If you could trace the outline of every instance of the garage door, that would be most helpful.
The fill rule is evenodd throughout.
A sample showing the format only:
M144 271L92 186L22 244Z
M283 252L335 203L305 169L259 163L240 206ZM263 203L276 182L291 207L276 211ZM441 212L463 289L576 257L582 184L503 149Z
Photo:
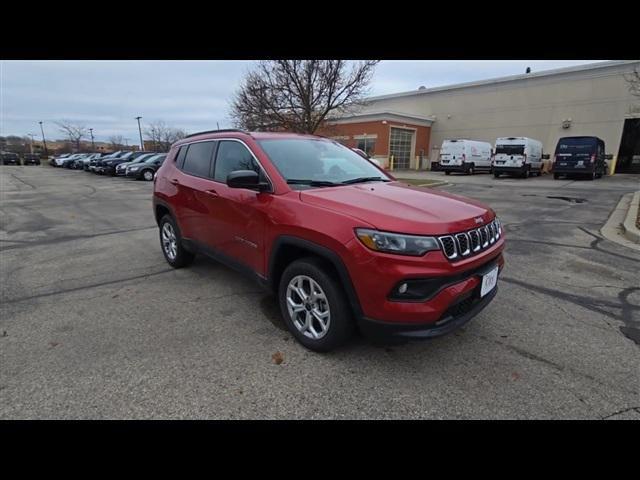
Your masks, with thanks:
M413 141L414 131L405 129L392 127L390 134L390 155L393 155L394 159L394 169L409 169L413 145Z

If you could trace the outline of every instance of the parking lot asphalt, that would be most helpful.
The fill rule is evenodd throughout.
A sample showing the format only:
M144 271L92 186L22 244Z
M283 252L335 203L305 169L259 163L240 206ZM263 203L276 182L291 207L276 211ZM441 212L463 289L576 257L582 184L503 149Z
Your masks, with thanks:
M152 183L43 167L0 167L0 267L1 289L0 344L0 418L100 419L104 418L309 419L389 419L393 418L502 419L640 419L640 315L640 253L603 239L599 231L623 194L639 189L639 176L613 176L591 182L554 181L548 178L497 179L485 174L445 177L450 184L441 189L483 200L495 209L507 229L506 263L495 300L462 330L438 339L395 346L378 346L358 337L338 351L320 355L304 349L285 331L274 300L238 273L200 256L190 269L172 270L164 261L151 208ZM278 365L271 359L277 351L285 360ZM446 179L434 171L428 178Z

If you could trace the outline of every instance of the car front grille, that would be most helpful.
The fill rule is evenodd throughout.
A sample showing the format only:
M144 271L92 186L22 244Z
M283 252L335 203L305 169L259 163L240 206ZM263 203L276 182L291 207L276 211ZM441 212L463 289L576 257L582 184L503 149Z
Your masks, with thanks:
M490 224L478 228L450 235L437 237L445 255L449 260L453 260L474 255L486 249L497 242L502 234L502 229L499 221L496 217Z

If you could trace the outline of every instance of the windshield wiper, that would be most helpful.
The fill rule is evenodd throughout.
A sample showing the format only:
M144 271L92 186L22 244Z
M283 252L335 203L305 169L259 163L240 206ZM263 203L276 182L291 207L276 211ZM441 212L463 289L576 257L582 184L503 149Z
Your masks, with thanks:
M372 181L382 181L387 182L391 181L378 176L376 177L361 177L355 178L341 182L341 184L345 184L345 185L358 183L362 183Z
M286 184L294 184L314 186L335 186L340 184L338 184L330 181L326 181L306 179L288 179Z

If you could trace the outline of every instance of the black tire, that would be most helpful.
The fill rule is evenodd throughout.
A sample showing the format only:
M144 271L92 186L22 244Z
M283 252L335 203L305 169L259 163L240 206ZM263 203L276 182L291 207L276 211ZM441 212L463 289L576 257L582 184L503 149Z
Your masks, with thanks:
M146 181L153 181L153 170L149 169L146 169L140 172L140 174L139 178L140 178ZM146 178L146 174L150 172L151 178Z
M559 179L560 175L557 173L553 173L553 177L555 181L556 180Z
M160 219L159 230L159 237L161 249L166 260L169 265L176 269L185 267L189 265L193 262L195 255L184 248L182 244L180 232L175 220L171 216L167 214ZM176 255L172 258L165 248L163 240L163 230L165 224L169 224L176 237Z
M451 172L449 171L445 171L445 175L450 175Z
M473 175L475 172L475 166L472 162L467 169L466 174L471 175Z
M529 178L530 174L530 167L528 164L526 168L524 171L521 176L525 179Z
M500 176L500 172L493 171L495 172L493 172L494 178L499 178Z
M278 291L278 296L281 313L285 323L290 332L304 347L317 352L327 352L337 348L349 339L353 333L355 328L351 313L350 307L343 289L338 280L334 278L324 263L320 259L312 257L306 257L293 262L285 269L280 280ZM296 277L302 275L308 277L317 283L325 295L330 313L328 329L323 337L316 339L308 337L296 327L287 307L287 292L290 281Z

